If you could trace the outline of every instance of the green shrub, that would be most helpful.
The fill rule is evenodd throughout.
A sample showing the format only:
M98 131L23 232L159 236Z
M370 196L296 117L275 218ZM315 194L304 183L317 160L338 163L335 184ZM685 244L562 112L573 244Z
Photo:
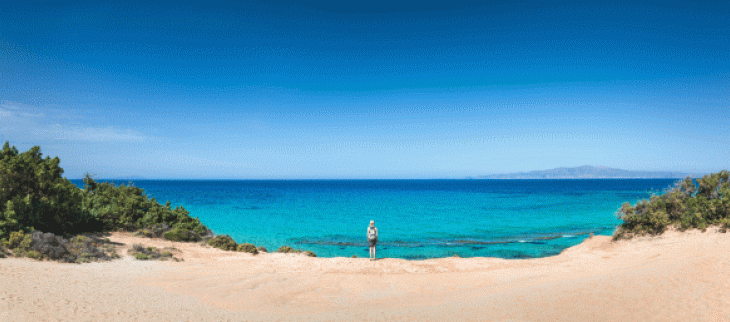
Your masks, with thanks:
M282 246L276 251L279 253L297 253L300 252L294 249L289 246Z
M300 253L304 252L305 254L306 255L312 257L316 257L316 254L314 252L310 251L304 251L297 249L295 249L289 246L282 246L276 251L279 253Z
M61 161L57 158L43 157L38 146L33 147L28 151L20 153L6 141L0 153L0 239L7 239L11 232L22 230L29 232L35 229L60 234L72 234L92 230L97 226L90 213L83 207L82 201L84 196L82 191L68 180L62 177L63 170L59 165Z
M39 231L34 231L31 235L32 244L31 249L39 254L41 258L69 263L86 263L94 261L103 261L118 257L115 250L112 246L107 244L101 239L89 236L78 236L68 239L49 233L43 233Z
M14 255L20 257L27 257L35 259L46 259L70 263L78 262L80 257L86 258L85 262L100 260L107 260L111 258L107 253L97 247L99 242L97 240L83 236L79 236L69 239L49 233L45 233L38 231L28 234L19 231L11 233L10 238L5 244L13 248ZM113 248L109 250L109 254L115 254Z
M257 248L258 252L268 252L266 248L262 246L260 246Z
M209 229L202 224L197 218L190 217L188 212L182 207L171 208L169 200L164 206L156 201L155 198L148 198L143 189L122 184L118 186L110 183L98 183L88 176L84 180L86 185L84 197L84 207L89 210L92 216L101 222L105 231L121 230L137 230L144 227L147 229L145 236L161 237L167 229L177 229L192 231L201 237L210 233Z
M42 259L42 255L38 252L34 250L26 251L24 255L29 258L38 260Z
M11 232L5 246L11 249L18 249L22 251L26 251L30 249L32 242L30 234L27 234L22 231Z
M196 233L190 230L178 228L176 228L166 232L162 235L164 239L172 241L187 242L195 242L200 240L200 236Z
M148 229L141 229L136 231L131 235L138 237L154 238L155 237L152 232Z
M258 254L258 251L256 247L252 244L248 243L243 243L245 244L239 244L237 247L237 251L241 252L245 252L253 254Z
M173 259L172 253L168 251L161 251L154 247L146 247L140 244L136 244L128 250L128 253L133 256L138 260L162 260Z
M209 239L207 243L211 246L217 248L224 250L231 251L237 251L237 244L230 236L226 235L219 235Z
M112 231L124 230L132 231L147 227L143 235L159 237L169 228L193 232L197 238L211 235L211 231L196 218L191 217L183 207L172 208L169 202L163 205L145 195L143 190L138 187L95 182L88 174L84 179L85 189L80 189L62 176L63 172L58 158L43 158L37 145L26 152L21 153L7 141L0 152L0 240L7 240L12 232L20 231L29 232L36 230L42 231L65 237L87 232ZM191 239L192 234L186 234L183 239Z
M354 255L350 258L358 258L358 256L356 255Z
M614 233L614 240L630 238L637 235L655 235L663 233L669 226L674 226L682 230L695 228L704 229L712 225L720 225L726 230L730 224L730 185L729 181L730 173L724 170L717 173L706 175L694 181L690 177L678 182L674 186L661 196L653 196L648 200L641 200L634 206L626 202L618 212L618 217L624 221Z
M164 233L170 230L170 226L165 223L157 224L138 230L134 233L135 236L139 236L149 238L159 238L163 237Z

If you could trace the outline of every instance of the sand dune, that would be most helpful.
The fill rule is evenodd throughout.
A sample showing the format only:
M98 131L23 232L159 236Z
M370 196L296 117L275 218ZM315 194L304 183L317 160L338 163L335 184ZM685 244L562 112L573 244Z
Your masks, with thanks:
M141 262L128 257L113 262L79 265L18 259L0 259L0 321L277 321L281 320L314 321L330 320L487 321L730 321L730 235L711 231L670 232L658 237L611 243L609 237L597 236L554 257L525 260L507 260L488 258L448 258L418 261L390 259L313 258L291 254L251 254L228 252L198 245L137 238L116 232L109 238L126 248L136 243L159 247L175 246L184 262Z

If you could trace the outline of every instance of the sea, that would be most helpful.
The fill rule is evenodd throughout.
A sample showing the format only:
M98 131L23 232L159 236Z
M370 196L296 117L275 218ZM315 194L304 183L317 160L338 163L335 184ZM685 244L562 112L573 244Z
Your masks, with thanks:
M318 257L368 257L367 228L372 219L379 231L377 257L421 259L457 256L463 257L536 258L556 255L566 248L579 244L592 233L598 235L610 235L621 222L615 214L624 202L635 203L654 194L661 194L677 180L670 179L493 180L465 179L461 180L97 180L140 187L149 196L164 204L168 200L175 206L182 206L216 233L230 235L239 243L251 243L274 251L284 245L315 252ZM83 187L81 180L72 180L78 186Z

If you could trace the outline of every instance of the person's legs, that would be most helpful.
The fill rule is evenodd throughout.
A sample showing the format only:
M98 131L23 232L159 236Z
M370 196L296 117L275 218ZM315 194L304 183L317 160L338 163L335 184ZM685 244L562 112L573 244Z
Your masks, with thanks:
M371 261L373 259L374 247L370 246L369 249L369 253Z

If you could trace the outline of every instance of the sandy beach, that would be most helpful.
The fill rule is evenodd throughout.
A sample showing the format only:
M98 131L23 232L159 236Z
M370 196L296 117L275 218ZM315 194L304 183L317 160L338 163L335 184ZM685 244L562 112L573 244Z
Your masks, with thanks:
M555 257L523 260L508 260L489 258L447 258L417 261L390 259L370 261L366 258L312 258L296 254L250 254L223 251L193 243L177 243L156 239L137 238L125 233L114 233L109 240L118 243L123 260L79 265L11 258L0 259L0 321L330 321L350 320L386 321L390 320L427 321L730 321L730 235L711 229L704 233L699 231L669 232L659 237L613 242L606 236L595 236ZM134 242L157 247L171 246L179 249L175 256L185 260L180 262L136 261L125 252Z

